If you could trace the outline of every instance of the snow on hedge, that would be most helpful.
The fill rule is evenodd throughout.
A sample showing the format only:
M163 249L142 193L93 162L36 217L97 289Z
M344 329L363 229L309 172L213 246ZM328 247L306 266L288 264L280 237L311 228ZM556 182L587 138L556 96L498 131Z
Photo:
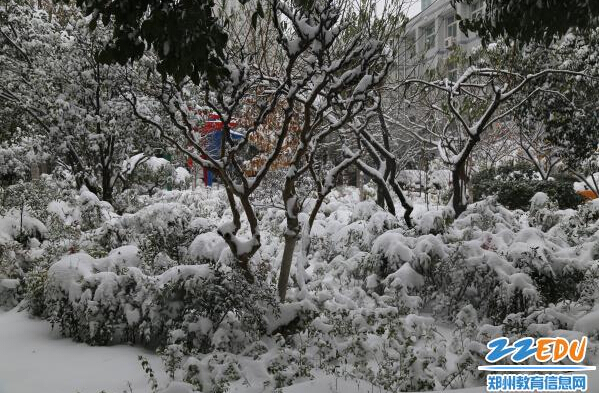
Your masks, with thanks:
M0 245L17 240L22 235L28 238L32 236L41 240L47 236L48 231L45 225L40 221L34 217L31 216L27 210L22 211L17 209L11 209L4 215L0 217Z
M218 234L214 232L207 232L197 236L190 245L188 249L187 256L188 260L196 262L201 261L210 261L217 262L222 252L227 246L223 238Z
M84 252L63 255L51 265L43 295L30 300L44 303L48 317L66 335L95 345L128 341L161 346L174 358L180 353L195 353L177 363L186 381L216 388L221 383L242 384L236 375L243 375L261 386L284 387L310 376L344 367L347 373L379 386L388 386L391 391L453 388L482 382L483 375L474 367L484 359L486 341L499 335L598 335L595 304L599 296L599 204L589 203L572 212L561 211L541 194L532 198L530 212L506 210L492 197L472 205L456 220L448 207L417 214L411 229L369 200L360 202L358 192L351 188L344 192L336 190L326 199L310 233L311 245L305 272L306 286L302 292L293 280L297 269L293 265L287 303L279 305L274 290L279 267L285 224L284 212L272 206L260 212L262 246L250 262L258 280L251 285L237 274L227 245L214 229L231 218L219 190L161 192L146 201L146 205L132 214L114 215L99 228L83 234L87 242L105 250L98 255ZM299 222L306 223L306 212L301 212ZM179 258L170 251L183 247ZM242 226L239 235L247 236L247 227Z

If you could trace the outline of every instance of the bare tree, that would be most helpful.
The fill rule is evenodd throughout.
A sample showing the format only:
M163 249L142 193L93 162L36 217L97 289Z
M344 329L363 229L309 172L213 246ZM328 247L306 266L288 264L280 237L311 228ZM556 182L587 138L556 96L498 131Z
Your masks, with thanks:
M298 217L302 205L297 196L296 183L304 175L315 176L314 163L323 141L351 125L359 129L366 125L355 120L360 114L374 110L369 108L374 100L371 91L382 83L390 63L390 53L385 52L382 41L356 34L349 39L341 39L351 22L344 18L337 1L327 1L306 10L277 0L271 0L267 20L262 22L262 28L267 24L277 39L246 40L242 37L233 40L228 52L228 76L210 87L207 83L196 85L188 80L178 83L163 79L140 90L135 81L129 78L129 84L120 91L132 106L137 117L157 130L160 136L203 167L213 171L223 185L227 195L233 218L232 222L220 227L217 232L224 238L248 280L253 280L249 261L261 245L259 223L251 198L283 153L292 157L281 192L287 221L287 227L278 294L284 300L294 249L302 232ZM211 154L196 131L198 124L194 101L204 106L217 115L222 125L222 135L218 154ZM253 135L265 131L265 126L275 116L277 127L270 131L270 143L264 159L248 171L246 159ZM358 158L352 153L340 164L329 170L317 184L317 197L323 199L334 185L335 176ZM276 57L269 63L262 60L260 42L277 45ZM245 137L234 141L231 132L243 117ZM238 234L242 226L242 213L249 227L250 238L240 238ZM152 115L158 108L166 115L163 119ZM299 143L288 144L289 138L297 138Z
M468 201L467 185L468 181L467 165L472 153L487 130L497 123L509 119L513 112L534 95L544 90L538 86L523 96L519 94L532 82L552 74L581 75L575 72L560 70L546 69L534 74L525 75L501 69L470 67L455 81L446 80L428 81L421 79L408 79L397 88L405 88L406 96L418 97L423 106L420 113L427 120L413 121L406 115L403 123L405 128L416 139L436 146L441 159L451 169L453 190L452 203L456 218L466 209Z
M558 151L547 139L543 124L538 122L531 122L527 128L523 129L512 122L506 126L510 129L510 136L517 144L521 153L519 157L531 163L535 168L542 180L548 180L554 170L561 162L561 158L558 153Z
M375 115L378 125L378 132L369 132L365 129L353 129L354 133L360 144L369 155L371 164L364 159L357 160L354 165L365 174L372 178L377 186L379 197L385 203L379 202L380 205L386 205L388 211L394 215L396 214L395 207L392 196L392 191L397 196L404 210L404 219L409 228L412 226L411 217L413 206L405 194L396 178L398 172L401 168L402 158L406 158L406 154L399 156L392 150L391 143L392 138L385 115L382 108L382 103L379 97Z

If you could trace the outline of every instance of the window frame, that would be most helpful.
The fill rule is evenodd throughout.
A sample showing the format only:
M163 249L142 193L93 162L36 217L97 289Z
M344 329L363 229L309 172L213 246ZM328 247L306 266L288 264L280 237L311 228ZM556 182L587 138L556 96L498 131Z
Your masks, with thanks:
M455 14L453 14L445 18L446 24L446 38L453 37L453 38L457 38L458 30L458 21ZM452 35L450 35L450 29L454 30ZM452 20L452 22L451 23L448 21Z
M482 16L484 12L484 7L485 3L481 0L477 0L477 1L471 4L470 12L471 18L472 19L480 19Z
M424 48L424 52L428 52L431 48L432 49L436 47L436 38L435 23L433 22L428 25L423 27L422 29L422 33Z

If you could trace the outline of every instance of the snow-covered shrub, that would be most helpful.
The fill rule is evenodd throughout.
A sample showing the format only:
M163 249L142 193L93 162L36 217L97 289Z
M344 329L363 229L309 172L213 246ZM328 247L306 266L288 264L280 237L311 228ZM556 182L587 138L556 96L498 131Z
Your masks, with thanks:
M454 214L453 210L449 207L444 207L441 209L428 211L424 213L416 223L415 229L420 235L433 234L438 234L443 233L448 226L453 222Z
M474 200L477 201L491 195L496 195L500 204L512 209L528 210L529 202L535 193L543 192L549 195L551 199L555 200L561 209L575 208L582 202L582 198L574 192L572 185L573 180L561 177L551 180L541 180L537 173L531 165L524 163L519 163L514 166L504 166L494 169L487 169L475 174L472 179L472 185Z
M0 278L0 309L5 308L10 309L14 307L19 303L21 296L20 292L21 286L18 279Z
M262 212L262 220L265 229L267 230L274 236L282 237L284 234L286 228L285 213L284 209L280 208L273 208L271 207Z
M44 159L46 157L37 157L32 149L32 147L24 145L9 145L5 143L0 145L0 186L7 186L15 183L20 180L23 181L28 181L31 177L31 164L40 159Z
M531 199L529 213L529 224L533 226L539 226L545 233L551 228L559 223L563 218L563 214L560 214L557 210L557 204L548 197L548 195L542 192L537 192Z
M518 215L499 204L496 197L489 197L481 201L472 204L468 206L466 211L453 223L453 227L460 230L469 230L470 232L493 231L505 228L512 229L518 227Z
M215 353L214 355L201 358L201 360L193 356L189 356L183 364L179 363L175 368L183 370L183 378L184 382L178 382L186 384L188 388L193 389L188 392L196 391L205 392L223 393L227 392L231 382L241 379L241 367L237 358L229 354L223 353ZM182 393L188 391L180 391Z
M546 303L553 303L565 299L575 299L579 297L577 287L583 278L587 267L586 263L578 261L574 258L561 257L554 252L559 249L560 241L545 234L537 229L525 228L516 234L508 253L508 260L517 268L532 279L539 294Z
M194 212L185 205L173 202L155 203L147 206L132 214L126 213L122 216L112 218L104 223L97 231L97 242L106 249L110 249L126 244L137 244L142 250L148 269L160 271L160 266L154 266L155 257L162 252L177 261L181 261L184 254L184 247L190 244L196 235L205 230L200 223L194 220Z
M24 297L26 301L26 307L31 315L43 317L46 313L45 293L47 280L47 266L40 265L35 268L26 274L23 280L24 282Z
M580 302L589 306L594 306L599 299L599 262L595 262L590 266L584 274L583 279L579 282L578 287L580 294Z
M510 308L512 302L521 307L527 306L522 295L516 293L510 300L506 293L507 279L513 268L499 259L481 252L471 254L474 250L471 246L462 244L455 247L448 257L440 263L433 266L429 275L425 276L427 280L427 288L425 296L432 306L436 315L452 318L465 306L471 304L484 316L501 320ZM499 272L503 269L507 270L503 275Z
M266 327L264 317L266 310L276 310L274 290L260 281L254 285L249 283L235 270L219 264L189 265L174 266L158 276L145 275L138 267L142 262L135 247L123 247L112 252L105 258L95 259L84 253L67 255L51 266L48 271L44 291L45 312L49 320L60 327L62 334L90 344L101 345L117 342L141 342L155 347L181 343L187 350L206 352L215 348L232 351L238 350L252 338L264 333Z
M69 198L72 191L68 188L68 182L60 181L53 176L43 175L41 179L35 180L31 182L22 183L18 183L5 188L0 188L0 215L12 209L19 209L23 208L29 212L32 216L45 223L50 213L46 208L52 201L62 199Z
M48 231L46 227L38 220L30 216L27 211L12 209L5 215L0 217L0 280L5 279L17 280L17 284L11 280L9 289L9 281L5 282L3 293L7 298L10 291L11 304L18 300L17 293L20 288L20 279L35 266L43 251L40 248L40 241L47 237ZM0 305L7 303L2 300L3 295L0 294Z
M332 246L334 252L340 254L342 253L347 256L353 255L358 251L365 251L369 249L371 240L371 236L367 229L367 223L363 221L356 221L344 226L334 233L331 238Z
M218 261L223 250L228 247L222 236L221 236L215 232L208 232L198 235L189 246L187 251L186 260L191 263L203 263L216 262Z
M402 187L412 190L447 190L451 184L451 172L445 168L440 170L432 170L427 173L427 172L419 170L400 170L397 176L397 180Z
M4 244L10 242L17 241L24 245L29 239L43 240L47 236L48 231L45 225L40 221L29 213L29 211L23 208L21 209L13 208L5 213L4 215L0 215L0 244Z
M284 386L299 377L307 374L317 367L329 373L341 376L350 375L363 379L389 391L406 391L429 390L439 386L435 376L435 369L444 365L446 348L443 343L435 340L432 328L432 318L421 317L414 314L400 315L397 308L380 306L370 308L365 304L348 307L341 307L332 300L323 305L323 312L309 327L307 332L284 342L283 358L270 366L276 366L277 386ZM306 343L311 339L316 345L311 349Z
M134 341L138 332L137 328L140 321L140 310L142 302L145 277L138 269L132 266L120 270L117 264L95 259L84 253L79 253L65 256L48 269L44 298L47 318L54 324L58 325L63 335L95 345L101 345L121 341Z
M258 280L252 285L236 270L219 264L210 265L184 266L174 267L160 276L153 291L152 298L143 312L144 317L140 327L146 341L159 344L168 343L181 344L189 350L193 349L203 353L216 349L232 352L237 352L266 331L266 322L264 315L277 309L274 289Z
M152 156L145 156L143 152L123 161L122 167L123 175L126 176L128 188L132 189L138 195L146 194L151 196L160 189L171 189L175 188L182 189L187 189L190 184L190 174L185 168L179 167L176 168L171 162L164 158ZM123 210L128 206L118 206Z
M595 199L582 205L578 210L578 217L580 217L582 225L587 225L595 223L599 220L599 199Z
M372 235L372 238L375 238L387 231L399 228L401 226L400 222L396 217L385 211L376 211L366 218L367 220L367 228L368 232Z
M408 244L413 243L413 239L407 238L397 232L390 231L383 234L376 239L373 244L366 268L369 272L374 273L383 278L396 271L401 268L403 264L409 263L414 259L414 255Z
M129 188L121 191L113 196L113 205L116 212L120 215L126 214L127 213L132 214L144 207L144 202L142 198L143 197L138 194L137 190Z

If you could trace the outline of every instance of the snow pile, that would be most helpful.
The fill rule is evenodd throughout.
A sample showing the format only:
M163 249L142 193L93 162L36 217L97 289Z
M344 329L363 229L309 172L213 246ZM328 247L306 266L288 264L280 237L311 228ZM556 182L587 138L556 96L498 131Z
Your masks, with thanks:
M195 238L188 248L187 257L188 260L196 262L203 261L208 261L217 262L222 252L227 246L223 238L215 232L208 232L199 235Z
M50 202L47 207L47 212L59 219L59 221L68 226L80 227L85 230L97 227L103 223L115 217L112 206L108 203L99 199L96 195L83 186L76 195L69 200L55 200Z
M0 246L19 239L24 240L28 238L36 238L42 241L47 235L48 231L45 225L37 219L31 216L27 210L22 211L15 209L11 209L4 215L0 217Z
M427 172L419 170L400 170L397 176L398 182L404 187L411 190L419 190L420 188L428 190L436 189L437 190L445 190L451 185L451 170L439 169L441 170L432 170L427 173Z

